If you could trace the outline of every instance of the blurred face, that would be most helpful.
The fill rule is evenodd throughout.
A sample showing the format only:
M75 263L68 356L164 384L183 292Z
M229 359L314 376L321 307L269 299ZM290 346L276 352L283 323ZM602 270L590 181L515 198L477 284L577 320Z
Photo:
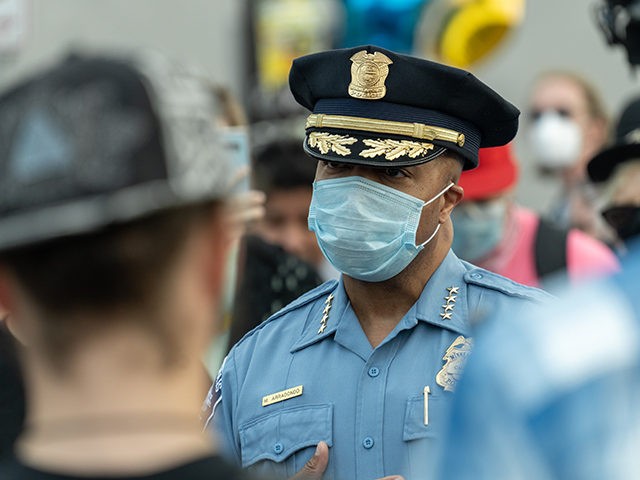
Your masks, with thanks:
M323 256L316 242L315 234L308 229L308 215L312 194L312 186L304 186L283 190L275 190L268 195L265 207L266 212L263 221L259 224L257 233L267 242L280 246L287 252L296 256L315 266L320 265L323 260Z
M548 77L541 80L536 86L533 92L530 106L531 120L535 120L539 114L552 110L575 121L585 129L589 119L588 106L586 100L580 87L569 79L561 77Z
M568 129L558 139L558 146L550 145L553 141L553 127L548 134L540 135L549 139L538 143L547 143L547 145L535 144L535 140L531 146L534 151L541 148L540 155L544 156L543 149L548 148L557 150L566 149L560 156L566 156L569 160L559 163L564 163L565 175L570 179L579 179L583 177L585 164L602 145L606 135L606 127L602 121L591 118L588 102L582 87L569 78L558 76L549 76L540 80L535 87L531 97L529 112L529 126L532 133L540 124L542 120L548 121L552 117L558 124L556 132L561 128ZM573 125L575 133L571 130Z
M541 80L534 91L531 101L531 114L535 118L536 113L543 112L546 110L555 110L584 125L588 117L587 102L579 86L567 78L559 77L548 77Z
M621 240L627 240L640 234L640 162L636 161L636 165L631 168L624 169L622 172L618 173L612 181L615 182L611 195L610 201L608 205L603 211L603 216L607 222L617 233Z
M634 168L636 169L627 170L617 187L612 193L611 202L614 205L623 205L627 204L631 205L640 206L640 168Z
M452 248L458 257L471 262L483 260L498 246L503 238L508 211L509 201L507 196L503 195L483 200L464 201L453 211L451 216L454 227L454 236Z

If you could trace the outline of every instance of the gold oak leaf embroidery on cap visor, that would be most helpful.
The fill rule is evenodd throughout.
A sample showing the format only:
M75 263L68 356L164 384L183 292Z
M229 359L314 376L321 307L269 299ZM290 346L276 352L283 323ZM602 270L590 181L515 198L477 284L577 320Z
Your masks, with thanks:
M351 137L344 135L330 134L326 132L311 132L308 137L308 143L310 147L318 149L322 154L326 154L330 151L332 151L339 155L344 156L351 154L351 150L345 146L347 145L351 145L357 142L356 138Z
M402 156L408 155L411 158L416 158L427 153L429 150L433 150L434 146L432 143L418 142L406 140L379 139L375 140L369 139L365 139L362 143L372 148L361 151L359 155L367 158L371 158L384 155L386 159L392 161Z

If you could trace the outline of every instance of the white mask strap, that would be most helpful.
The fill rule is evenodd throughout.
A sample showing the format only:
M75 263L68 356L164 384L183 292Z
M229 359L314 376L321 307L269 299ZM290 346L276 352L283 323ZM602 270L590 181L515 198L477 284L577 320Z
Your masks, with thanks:
M441 196L451 188L454 184L453 182L449 182L451 183L441 191L435 196L431 199L423 204L423 208L431 203ZM438 224L436 228L432 234L426 241L419 245L420 248L424 247L427 244L435 237L438 232L440 228L441 224Z
M454 184L453 182L450 182L450 184L442 190L435 196L434 197L423 204L423 208L431 203L437 199L449 190Z
M438 232L440 228L441 224L439 222L436 228L433 233L426 241L419 245L420 248L424 247L427 244L433 239Z

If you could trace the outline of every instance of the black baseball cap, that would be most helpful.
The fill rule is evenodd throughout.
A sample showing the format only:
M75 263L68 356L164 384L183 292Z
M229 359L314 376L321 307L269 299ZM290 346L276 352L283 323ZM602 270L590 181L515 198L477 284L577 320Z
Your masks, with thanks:
M0 251L66 236L93 232L111 224L129 221L166 209L223 198L229 190L229 160L214 126L216 108L210 88L204 77L192 69L174 64L157 55L123 57L73 54L55 65L32 76L0 95Z
M615 138L612 144L603 149L590 160L587 166L588 175L593 182L602 182L608 180L618 165L631 160L640 159L640 96L629 102L624 108L615 128Z
M479 148L505 145L516 135L518 124L519 110L467 71L419 58L399 54L374 46L362 46L353 48L327 51L309 55L294 60L289 77L290 88L296 101L313 113L307 118L304 148L308 154L318 159L374 166L406 166L420 164L437 157L447 149L458 152L465 160L464 169L477 167Z

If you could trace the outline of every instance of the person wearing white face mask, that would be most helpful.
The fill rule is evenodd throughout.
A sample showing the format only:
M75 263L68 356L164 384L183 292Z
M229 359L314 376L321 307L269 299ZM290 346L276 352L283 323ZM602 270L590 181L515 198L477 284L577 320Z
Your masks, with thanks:
M586 176L586 163L606 143L609 121L604 106L595 88L580 76L568 71L550 71L541 75L536 82L531 94L529 110L528 146L534 161L542 175L559 180L561 192L550 208L548 218L562 228L578 228L608 244L613 240L612 232L600 218L596 206L597 192Z
M479 165L476 169L463 172L459 184L465 191L463 202L451 213L455 232L452 248L459 257L524 284L534 286L543 286L545 277L549 275L566 273L570 281L617 271L619 267L617 259L611 250L601 242L576 229L561 229L540 218L536 213L517 204L512 197L517 181L517 163L510 145L481 149L479 155Z
M308 221L325 256L341 274L339 281L330 281L307 293L248 333L231 351L213 387L219 398L211 421L232 461L279 479L299 470L314 454L328 458L323 479L370 479L399 474L408 479L429 478L439 462L442 430L456 384L472 347L472 324L491 316L548 300L548 295L462 261L450 250L453 234L450 213L464 196L458 182L461 172L478 166L478 147L504 145L516 134L519 111L469 72L370 46L317 53L294 60L289 82L295 99L312 112L307 119L304 149L317 167Z

